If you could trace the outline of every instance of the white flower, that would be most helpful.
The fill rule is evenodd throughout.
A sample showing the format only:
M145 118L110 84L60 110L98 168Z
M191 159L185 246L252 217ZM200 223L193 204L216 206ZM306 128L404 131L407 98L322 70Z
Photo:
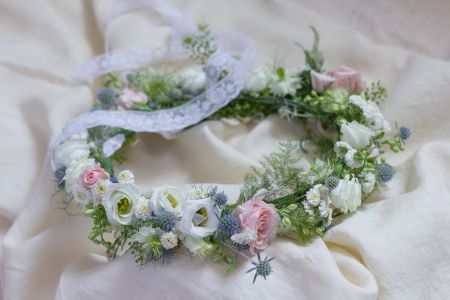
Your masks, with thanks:
M187 195L187 199L190 200L196 200L203 199L207 197L207 192L201 189L194 189L190 191L189 191Z
M263 90L269 86L270 82L274 80L276 78L269 68L265 67L257 67L250 71L244 82L244 90L251 92L259 92Z
M73 185L69 188L68 193L75 203L76 203L82 206L86 206L92 200L91 193L86 189L79 185Z
M178 239L176 235L172 232L164 232L160 237L160 241L163 248L168 249L166 250L171 249L177 246L178 242Z
M154 228L149 226L145 227L142 227L140 228L138 233L137 233L133 236L133 240L134 240L142 244L146 244L147 245L150 243L151 239L153 236L160 235L162 232L162 230L158 228Z
M67 190L71 190L73 185L78 185L79 181L79 179L83 171L95 165L95 159L85 158L83 159L75 160L67 167L64 178L65 182L65 186Z
M179 76L180 84L183 89L195 94L199 93L199 92L205 88L206 84L207 77L203 70L199 67L195 67L186 70L182 72Z
M311 206L308 202L304 201L303 204L304 209L310 216L314 216L314 211Z
M354 212L361 204L361 186L357 178L353 177L351 180L349 175L346 175L344 179L339 180L338 186L330 192L331 204L342 212L346 213L349 212Z
M91 145L88 141L88 135L86 131L82 133L73 135L67 140L62 143L56 147L54 154L54 160L56 168L69 167L70 164L75 161L89 158Z
M182 216L183 212L182 210L182 206L185 201L185 196L180 190L175 187L169 186L163 186L165 187L157 188L154 190L150 199L150 206L154 213L158 214L163 211L168 211L174 213L178 218Z
M356 149L361 149L369 145L370 145L370 140L374 134L372 130L365 126L355 121L350 122L352 123L346 123L341 126L342 140L347 143L351 146Z
M246 229L241 233L237 233L232 235L231 238L232 241L238 244L245 245L247 245L252 242L256 240L256 232L253 230Z
M373 191L376 182L376 178L375 174L369 172L364 174L364 178L365 182L362 184L362 188L363 192L368 194L369 193Z
M141 193L137 187L131 184L111 183L108 188L108 190L103 199L103 203L108 219L111 224L119 225L120 224L125 225L130 224L133 218L135 207L141 195Z
M119 173L117 178L120 183L127 183L131 184L134 183L135 179L134 173L129 170L124 170Z
M388 134L392 130L390 125L385 119L383 115L380 111L378 106L373 102L364 100L361 96L357 95L353 95L349 97L349 102L359 107L362 111L367 121L367 125L374 130L381 130Z
M352 148L347 142L341 141L337 141L334 147L334 151L337 153L338 157L343 158L348 166L352 168L358 168L362 166L363 162L359 160L355 160L355 156L357 152L354 148Z
M332 77L325 74L319 73L311 69L310 74L311 82L313 90L319 93L323 93L335 80L336 79Z
M203 247L204 248L205 247L207 243L205 242L203 238L198 238L190 236L186 236L183 240L183 243L185 247L189 250L189 252L195 255L200 254Z
M111 183L111 181L106 179L104 180L98 180L91 190L92 193L95 201L97 202L96 204L100 203L102 200L108 189L108 187Z
M204 237L213 234L217 230L219 222L216 209L214 207L214 203L208 198L197 200L192 200L186 201L183 205L183 216L178 225L178 229L185 234L190 235L196 237Z
M143 196L140 196L138 200L135 207L135 212L134 212L137 218L141 219L145 219L150 217L151 215L151 210L149 204L149 199Z
M279 79L275 81L270 84L270 88L274 95L279 96L284 96L289 94L291 95L295 95L296 91L300 86L299 80L295 75L287 74L286 75L284 79Z
M318 206L321 199L321 192L322 184L317 184L315 185L309 190L308 190L306 194L306 198L309 204L313 206Z

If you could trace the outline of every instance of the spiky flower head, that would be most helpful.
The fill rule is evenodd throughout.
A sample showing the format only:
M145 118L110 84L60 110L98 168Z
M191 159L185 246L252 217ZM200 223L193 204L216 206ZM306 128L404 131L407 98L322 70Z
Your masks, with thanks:
M115 90L111 88L100 88L97 92L97 98L100 103L102 108L105 109L109 109L115 103L117 96L117 94Z
M65 172L66 168L59 168L61 169L57 169L54 173L54 175L56 182L57 186L59 189L63 189L65 184L64 175L65 177Z
M259 251L257 255L258 261L256 262L252 261L252 265L256 266L247 271L247 273L256 270L255 277L254 275L253 283L255 283L257 276L262 276L266 281L266 277L270 275L271 274L273 270L270 263L274 258L275 257L270 258L270 259L266 256L263 261L261 259Z
M237 218L234 214L224 214L219 220L218 232L223 235L228 236L230 236L238 232L240 226L239 222Z
M400 137L402 140L406 140L410 137L412 133L410 129L406 127L402 127L404 126L400 127L399 131L400 135Z
M167 211L162 211L156 218L156 222L161 229L166 232L169 232L175 227L176 223L176 217L174 213Z
M334 189L338 186L339 182L339 178L338 178L335 176L327 176L324 183L325 187L330 191Z
M379 165L377 168L379 177L383 182L387 182L391 180L392 179L394 175L394 171L391 166L390 166L386 164L382 164L384 165Z
M218 193L217 193L212 197L213 203L214 201L216 205L220 207L224 206L227 202L228 199L225 193L223 191Z

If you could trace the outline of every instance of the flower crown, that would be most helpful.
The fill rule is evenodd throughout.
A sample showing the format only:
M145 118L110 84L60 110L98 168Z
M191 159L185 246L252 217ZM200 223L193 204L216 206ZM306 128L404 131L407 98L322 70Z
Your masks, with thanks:
M243 122L255 121L277 112L281 118L302 120L308 134L300 140L281 143L279 151L266 157L259 167L245 177L238 199L232 199L216 186L196 185L187 192L171 186L156 188L148 195L143 194L135 184L133 171L125 170L115 173L113 162L122 163L125 159L123 150L137 138L132 126L111 126L109 122L97 123L63 141L59 140L52 154L57 187L67 195L68 202L81 208L85 216L93 219L93 226L88 238L96 244L104 246L109 260L126 253L133 255L138 264L146 266L154 262L169 262L176 254L188 251L191 255L227 263L230 271L243 259L251 262L252 266L248 271L254 273L253 283L259 275L265 278L272 273L271 258L261 258L260 253L268 247L271 241L285 233L294 232L302 242L307 243L314 237L321 236L333 226L333 219L339 215L354 212L375 191L393 178L394 170L382 155L387 148L395 152L404 150L404 142L412 135L408 127L392 128L376 105L386 98L386 90L377 82L366 86L358 72L348 67L340 66L327 72L323 68L323 57L319 49L319 34L312 28L315 37L312 49L302 49L306 60L304 68L291 70L281 66L253 68L245 77L241 86L224 81L232 74L233 62L229 57L220 63L221 69L211 67L220 44L205 25L200 25L196 31L183 37L181 44L184 52L200 64L178 72L171 72L152 69L110 73L97 93L97 100L92 113L154 113L172 111L201 98L203 108L212 97L202 98L216 82L222 83L222 90L231 89L232 101L197 121L238 119ZM319 158L311 162L297 157L300 152L315 153ZM216 93L215 97L227 97Z

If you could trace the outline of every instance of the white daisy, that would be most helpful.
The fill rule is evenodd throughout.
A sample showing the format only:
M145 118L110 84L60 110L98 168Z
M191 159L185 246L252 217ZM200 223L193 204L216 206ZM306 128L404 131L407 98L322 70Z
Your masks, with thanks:
M134 183L135 179L134 173L129 170L124 170L119 173L117 178L120 183L127 183L131 184Z
M141 219L145 219L151 216L151 210L149 204L149 200L143 196L141 196L138 200L138 201L135 208L135 214L137 218Z

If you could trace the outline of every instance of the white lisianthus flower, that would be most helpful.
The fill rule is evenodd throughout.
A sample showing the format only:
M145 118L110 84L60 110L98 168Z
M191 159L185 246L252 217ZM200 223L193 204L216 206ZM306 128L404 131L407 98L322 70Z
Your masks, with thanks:
M183 239L183 243L185 247L189 250L189 252L195 255L199 254L200 250L207 244L204 240L203 238L198 238L191 236L187 236Z
M129 184L115 183L109 184L108 190L103 199L103 203L108 219L111 224L118 225L125 225L130 224L133 218L135 207L141 195L141 193L135 185Z
M214 206L214 204L209 197L204 199L196 200L192 200L186 201L183 205L183 216L178 225L178 229L185 234L200 238L208 236L213 234L217 230L219 223L217 216L217 210Z
M182 89L190 92L196 94L198 93L205 88L207 78L205 72L199 67L195 67L186 70L179 74L179 81L182 88Z
M178 188L170 186L163 186L154 190L150 199L150 206L156 215L163 211L173 212L179 219L183 215L182 206L185 201L185 196Z
M361 204L361 185L356 177L350 179L350 175L346 175L344 179L339 180L338 186L330 192L330 196L331 204L342 212L344 213L357 211L356 210Z
M73 186L78 185L79 183L79 179L83 171L95 165L96 164L94 159L87 158L83 158L83 159L76 160L71 163L67 168L64 177L66 190L71 190Z
M86 131L82 133L73 135L67 140L62 143L56 147L54 154L54 160L56 168L68 167L73 162L84 159L88 158L90 154L91 143L88 143L88 135Z
M135 177L133 173L129 170L124 170L119 173L117 178L120 183L126 183L133 184L135 180Z
M367 101L358 95L353 95L349 97L349 102L355 105L361 109L366 119L367 126L374 130L380 130L386 133L390 133L392 130L390 124L385 119L383 115L380 111L378 106L372 101Z
M370 145L370 140L374 134L372 130L365 126L353 120L352 122L341 125L342 140L350 145L356 149L361 149L369 145Z
M271 82L277 78L275 76L268 67L256 67L250 71L244 82L244 90L250 92L259 92L263 90L268 87Z
M160 242L163 247L164 248L168 250L173 248L177 246L178 242L178 239L175 233L171 232L164 232L160 237Z

